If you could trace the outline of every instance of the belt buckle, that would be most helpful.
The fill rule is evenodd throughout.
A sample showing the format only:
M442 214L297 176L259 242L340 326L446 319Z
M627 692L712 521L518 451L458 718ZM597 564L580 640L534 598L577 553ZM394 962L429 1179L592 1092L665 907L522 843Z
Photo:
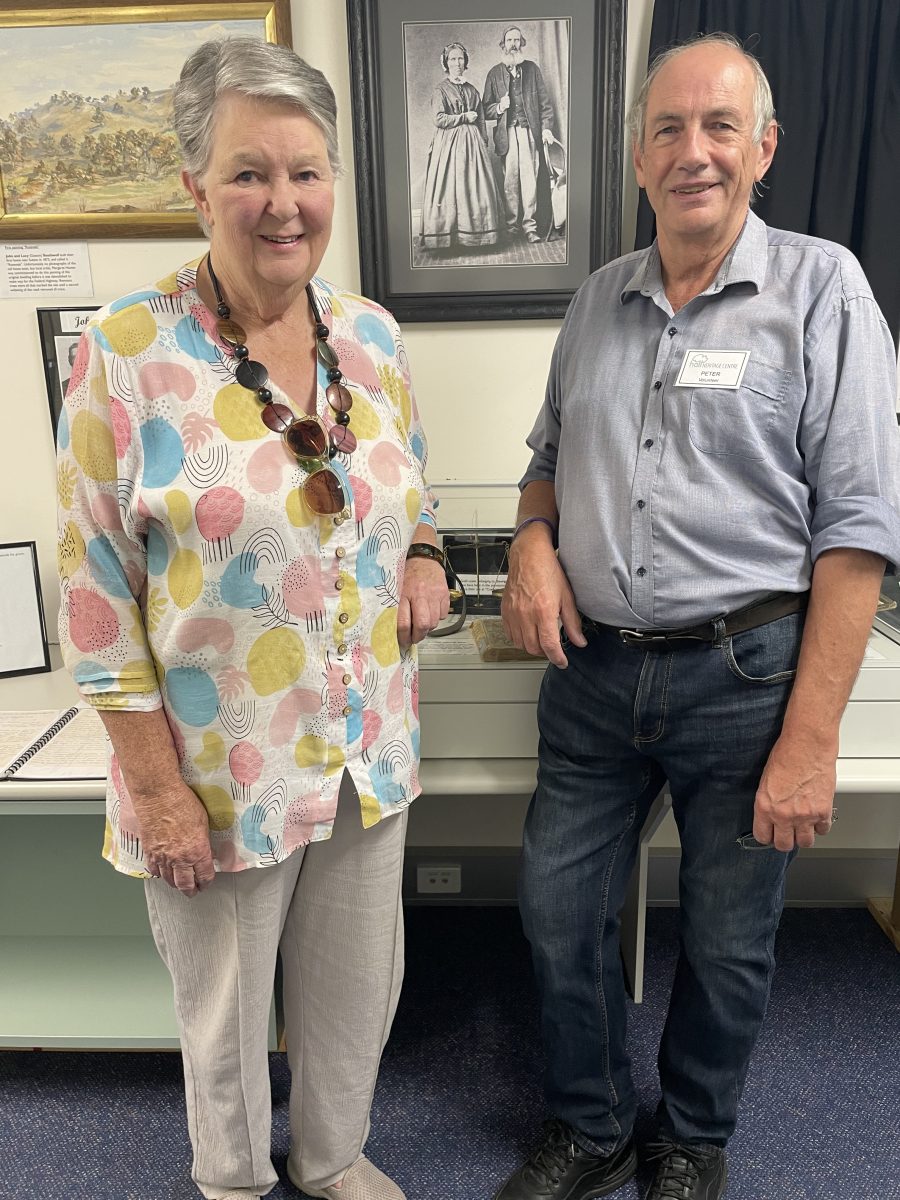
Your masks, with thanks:
M667 635L634 629L619 629L618 633L623 643L629 646L635 646L655 644L667 641Z

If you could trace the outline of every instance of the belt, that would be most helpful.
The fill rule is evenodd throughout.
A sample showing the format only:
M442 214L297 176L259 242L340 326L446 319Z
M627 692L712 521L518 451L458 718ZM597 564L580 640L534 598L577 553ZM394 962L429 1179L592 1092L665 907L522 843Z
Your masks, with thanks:
M626 645L647 649L664 649L674 647L681 643L712 643L721 631L725 636L744 632L805 609L808 602L808 593L785 592L773 594L724 616L714 618L695 626L672 630L644 629L625 629L600 623L582 616L583 625L591 630L616 634Z

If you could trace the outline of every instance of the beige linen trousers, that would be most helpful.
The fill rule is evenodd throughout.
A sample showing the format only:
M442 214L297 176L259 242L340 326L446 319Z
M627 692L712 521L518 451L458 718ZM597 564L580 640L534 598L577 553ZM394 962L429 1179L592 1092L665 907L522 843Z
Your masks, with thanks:
M286 1046L292 1077L290 1101L291 1166L294 1176L317 1191L335 1183L359 1156L368 1137L370 1109L378 1070L398 1002L403 972L403 928L401 884L406 812L386 818L368 830L362 828L359 799L345 775L331 839L310 844L276 866L219 874L208 890L188 899L159 879L144 881L151 926L160 955L172 975L184 1066L188 1126L194 1154L192 1176L204 1198L218 1200L227 1193L263 1196L278 1182L271 1160L271 1098L268 1062L268 1029L277 951L281 952Z

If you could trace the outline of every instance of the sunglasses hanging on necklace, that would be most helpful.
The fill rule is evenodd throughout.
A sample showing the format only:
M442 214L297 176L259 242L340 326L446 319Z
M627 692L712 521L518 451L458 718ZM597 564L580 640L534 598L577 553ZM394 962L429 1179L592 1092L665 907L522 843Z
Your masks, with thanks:
M317 359L327 374L326 399L334 415L334 423L329 430L317 414L297 416L288 406L274 401L271 390L267 387L269 376L267 368L260 362L250 358L244 329L232 316L213 268L211 255L207 255L206 266L217 304L217 333L238 365L233 368L237 383L255 394L263 407L261 417L267 428L280 435L307 475L300 489L309 509L320 516L342 516L349 502L341 479L329 462L339 452L349 455L357 447L356 439L349 426L352 397L344 385L337 355L328 342L329 330L321 320L311 285L307 284L305 289L315 328Z

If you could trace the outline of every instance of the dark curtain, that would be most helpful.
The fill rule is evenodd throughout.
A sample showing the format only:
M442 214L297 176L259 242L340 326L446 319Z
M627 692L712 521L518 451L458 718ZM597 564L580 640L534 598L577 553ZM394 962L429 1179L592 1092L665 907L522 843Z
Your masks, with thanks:
M900 0L655 0L649 56L698 32L732 32L760 61L771 83L781 134L763 198L756 201L755 210L768 225L833 240L849 248L859 258L895 339L900 330ZM654 216L642 192L638 216L636 247L648 246L654 235Z

